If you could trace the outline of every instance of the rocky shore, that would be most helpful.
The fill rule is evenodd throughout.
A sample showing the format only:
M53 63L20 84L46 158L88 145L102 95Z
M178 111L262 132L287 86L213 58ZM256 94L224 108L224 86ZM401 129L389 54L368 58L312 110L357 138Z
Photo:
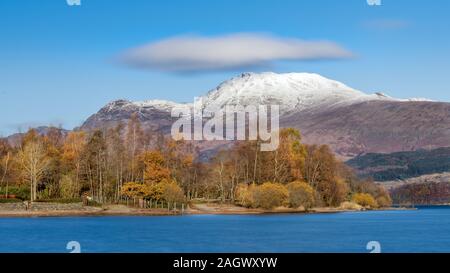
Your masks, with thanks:
M118 215L172 215L176 213L166 210L168 209L142 209L132 208L122 205L112 205L100 207L85 206L81 203L71 203L67 204L57 203L32 203L29 207L24 203L5 203L0 205L0 217L34 217L79 216L95 216Z
M0 203L0 217L52 217L75 216L155 216L180 215L182 211L170 211L166 209L143 209L130 207L123 205L109 205L101 207L83 206L83 203L72 203L68 204L56 203L34 203L27 208L26 203ZM358 211L365 210L358 208L314 208L307 211L303 209L295 209L282 207L270 210L256 209L252 209L226 204L194 204L185 210L182 214L192 215L226 215L282 213L332 213ZM382 210L403 209L405 208L387 208Z

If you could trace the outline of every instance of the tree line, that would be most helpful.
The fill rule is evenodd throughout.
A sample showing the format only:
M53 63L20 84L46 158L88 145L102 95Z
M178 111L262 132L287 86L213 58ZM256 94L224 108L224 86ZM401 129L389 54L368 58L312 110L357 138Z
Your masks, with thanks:
M31 128L14 146L5 139L0 141L0 195L11 194L34 201L40 200L79 199L83 194L99 203L118 203L127 200L144 200L151 202L181 203L196 199L217 200L221 202L230 202L244 206L270 208L283 205L293 207L338 206L345 201L355 201L355 194L362 193L374 198L370 206L390 206L390 198L388 193L370 181L358 179L351 169L338 160L327 145L306 145L302 143L299 131L289 128L280 130L280 146L276 151L262 152L259 141L237 141L231 146L217 152L211 159L201 161L199 152L192 141L176 141L161 134L143 130L137 116L133 115L126 124L120 123L113 128L90 131L75 130L67 133L57 128L50 128L44 135Z
M450 183L446 182L429 182L427 183L416 183L406 184L391 190L392 199L395 204L404 205L429 205L450 204Z

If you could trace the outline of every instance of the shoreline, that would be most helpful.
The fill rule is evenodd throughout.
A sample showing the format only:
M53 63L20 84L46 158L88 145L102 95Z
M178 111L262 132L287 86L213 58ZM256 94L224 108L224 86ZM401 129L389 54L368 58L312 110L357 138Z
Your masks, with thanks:
M326 207L322 208L313 208L309 210L286 208L279 208L270 210L245 208L231 205L208 206L206 205L200 206L197 204L186 210L183 214L165 209L144 209L134 208L118 205L107 206L102 208L96 207L84 207L79 209L67 210L0 210L0 218L28 218L51 217L79 217L124 216L177 216L200 215L258 215L281 214L322 214L333 213L356 212L381 211L410 210L416 210L416 208L398 208L394 207L379 209L364 210Z

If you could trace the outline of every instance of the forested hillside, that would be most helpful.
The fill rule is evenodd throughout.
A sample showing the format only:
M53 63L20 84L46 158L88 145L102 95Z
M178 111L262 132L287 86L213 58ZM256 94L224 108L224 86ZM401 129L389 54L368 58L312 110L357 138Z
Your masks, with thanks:
M428 150L421 150L409 152L401 152L389 154L366 154L347 161L347 164L356 170L359 176L364 178L371 177L376 181L382 181L401 180L428 174L441 173L450 171L450 148L438 148L440 149Z
M426 183L408 184L391 190L391 194L394 203L402 205L406 204L417 205L444 204L450 203L450 182L442 182L440 183Z

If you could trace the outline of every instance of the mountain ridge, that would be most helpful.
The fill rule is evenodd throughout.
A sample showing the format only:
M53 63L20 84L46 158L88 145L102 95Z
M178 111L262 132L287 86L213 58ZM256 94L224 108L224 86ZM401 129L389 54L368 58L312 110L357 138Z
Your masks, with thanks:
M285 73L279 74L272 72L252 73L254 72L246 72L222 82L215 88L210 90L204 95L199 97L204 100L203 104L215 104L220 107L226 104L235 104L248 105L253 103L260 104L265 104L272 101L264 101L264 99L272 99L276 102L280 103L281 107L289 107L289 110L308 110L308 105L317 104L317 100L331 98L336 100L330 104L338 104L344 102L350 104L368 101L433 101L424 98L397 99L380 92L376 92L372 94L367 94L342 83L322 76L315 73ZM105 107L131 105L143 108L154 108L158 110L165 110L170 111L171 108L186 106L192 107L195 103L181 103L168 100L158 99L153 99L141 101L132 101L124 99L119 99L108 103ZM292 104L293 97L289 95L297 95L296 101L300 95L312 100L302 103L303 108L298 106L299 102Z

